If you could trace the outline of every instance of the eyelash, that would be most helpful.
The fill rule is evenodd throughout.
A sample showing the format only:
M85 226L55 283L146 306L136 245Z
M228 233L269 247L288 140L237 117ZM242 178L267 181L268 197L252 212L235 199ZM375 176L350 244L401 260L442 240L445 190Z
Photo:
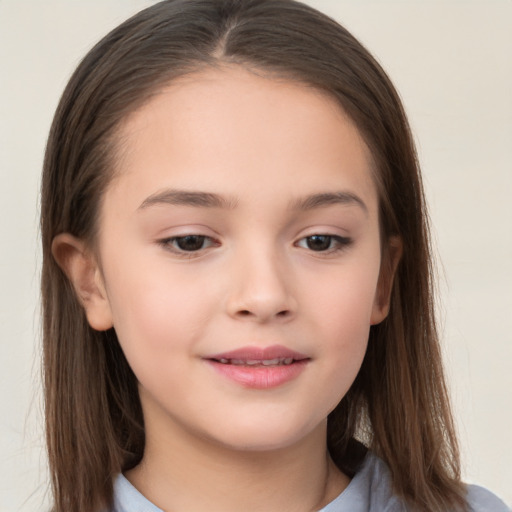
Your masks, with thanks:
M203 251L211 247L215 247L221 245L211 237L204 235L190 234L181 236L167 238L159 241L159 244L168 250L181 257L188 258L192 258L198 256ZM335 254L349 247L353 242L352 238L328 234L316 233L300 239L293 245L321 255L328 255ZM185 242L188 238L191 241L195 241L200 243L200 248L189 250L179 246L180 242ZM324 249L316 250L311 247L311 243L314 243L314 240L327 242L328 246ZM208 245L205 247L204 243L208 241ZM300 244L304 242L306 246Z
M189 234L181 236L167 238L159 241L159 244L163 246L166 249L181 257L190 258L197 256L202 251L211 247L221 245L211 237L205 235ZM189 250L179 247L179 243L187 239L199 239L201 246L197 249ZM206 240L209 244L205 247L204 247Z
M347 237L343 237L338 235L324 234L320 233L316 233L300 239L296 244L299 247L301 247L323 255L328 255L337 253L349 247L353 242L352 238ZM309 244L314 239L325 239L328 243L328 247L324 250L315 251ZM306 247L299 244L304 241L306 242Z

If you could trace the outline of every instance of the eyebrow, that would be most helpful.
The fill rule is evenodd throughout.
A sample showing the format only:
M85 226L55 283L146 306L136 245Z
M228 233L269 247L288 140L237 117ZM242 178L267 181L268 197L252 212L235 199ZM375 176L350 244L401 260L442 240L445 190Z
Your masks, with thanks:
M151 195L143 201L137 210L141 210L156 205L170 205L187 206L209 208L217 208L232 209L236 207L237 201L233 199L226 198L214 193L195 191L171 190L163 190Z
M237 199L222 196L217 194L208 192L167 189L155 193L151 195L142 202L138 209L139 211L155 205L169 205L186 206L208 208L235 209L238 203ZM358 206L368 215L368 208L362 199L357 195L347 191L339 191L337 192L326 192L309 195L292 201L290 205L291 209L304 211L331 206L336 204L347 205L354 205Z
M292 202L292 208L298 210L308 210L325 207L338 204L351 206L350 205L359 206L368 215L368 208L362 199L354 193L346 191L340 191L338 192L334 192L320 193L307 196L303 198L300 198Z

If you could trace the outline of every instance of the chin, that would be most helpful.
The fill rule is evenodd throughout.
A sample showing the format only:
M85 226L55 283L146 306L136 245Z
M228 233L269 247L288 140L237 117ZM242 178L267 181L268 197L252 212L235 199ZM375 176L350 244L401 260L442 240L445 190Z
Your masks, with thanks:
M233 422L230 427L222 430L222 434L218 435L211 435L211 438L226 448L236 451L259 452L264 452L280 450L293 446L308 438L320 429L325 437L326 427L326 421L317 426L291 424L285 421L269 421L263 417L263 421L242 424Z

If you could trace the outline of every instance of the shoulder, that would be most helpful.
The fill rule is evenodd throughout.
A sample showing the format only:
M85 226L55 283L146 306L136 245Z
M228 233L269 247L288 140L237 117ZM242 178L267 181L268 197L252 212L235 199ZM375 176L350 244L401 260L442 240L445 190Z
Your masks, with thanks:
M379 458L370 452L368 452L361 466L354 476L349 485L337 498L323 509L319 512L407 512L407 509L401 500L393 493L391 476L387 465Z
M374 454L368 452L361 467L354 476L348 487L332 502L319 512L410 512L410 507L393 492L392 480L390 472L385 462ZM512 512L506 504L489 491L481 487L473 485L467 485L467 494L468 512Z
M511 510L502 500L486 489L475 485L468 485L467 490L467 500L471 512L511 512Z
M385 506L380 509L375 502L375 510L386 512L400 512L409 510L404 503L393 495L392 490L392 483L389 471L384 461L370 453L361 470L362 475L365 475L365 479L370 482L372 489L377 490L378 502L383 496L387 499ZM467 493L466 498L468 506L468 512L512 512L512 511L503 501L490 491L482 487L475 485L467 485Z
M118 474L114 481L114 502L113 509L109 512L163 512L162 510L154 505L148 500L121 474Z

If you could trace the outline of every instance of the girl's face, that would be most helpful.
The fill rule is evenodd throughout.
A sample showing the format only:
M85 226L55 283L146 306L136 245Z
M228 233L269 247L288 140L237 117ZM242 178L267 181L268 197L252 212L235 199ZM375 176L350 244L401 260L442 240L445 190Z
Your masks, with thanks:
M236 449L263 450L289 446L326 426L326 418L353 383L365 353L370 325L381 321L387 313L387 278L379 278L381 263L377 191L373 182L369 152L357 130L335 101L316 90L297 83L260 77L236 67L209 70L175 81L131 117L122 128L118 173L105 193L100 220L98 298L86 306L91 325L101 329L113 324L126 357L138 380L148 435L193 435Z

